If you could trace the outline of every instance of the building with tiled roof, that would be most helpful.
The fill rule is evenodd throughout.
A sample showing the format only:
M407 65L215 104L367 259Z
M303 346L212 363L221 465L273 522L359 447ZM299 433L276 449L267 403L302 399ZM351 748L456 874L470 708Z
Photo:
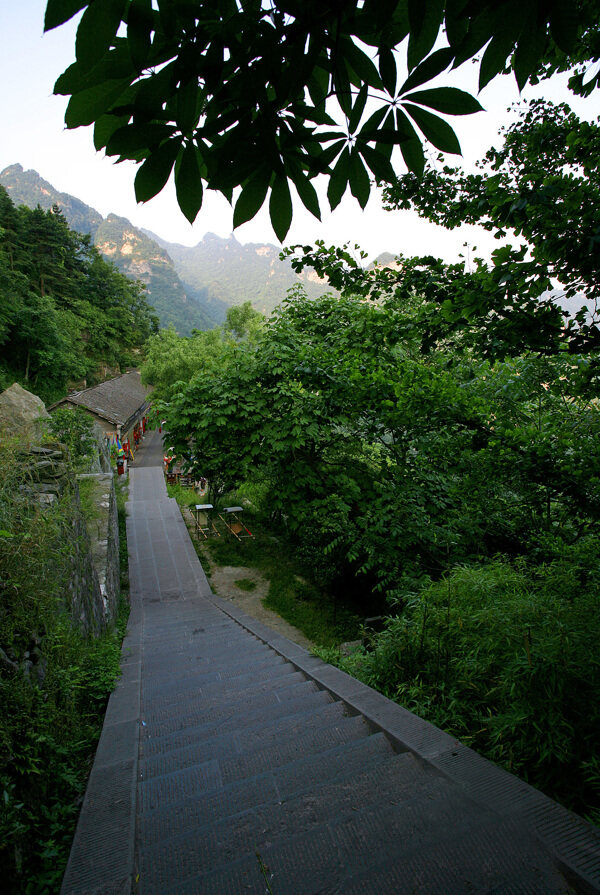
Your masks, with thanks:
M132 371L78 392L74 392L49 407L50 412L58 407L79 406L88 411L99 425L107 437L111 439L128 440L134 429L148 412L150 388L142 384L139 372Z

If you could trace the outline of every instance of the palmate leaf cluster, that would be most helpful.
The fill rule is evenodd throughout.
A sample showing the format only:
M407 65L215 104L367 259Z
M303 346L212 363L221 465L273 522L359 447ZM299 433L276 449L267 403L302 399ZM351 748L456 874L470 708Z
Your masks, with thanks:
M70 229L57 206L46 212L39 208L15 207L4 189L0 187L0 343L2 354L0 365L0 387L8 387L16 380L48 402L63 395L69 382L94 379L102 367L116 369L134 363L141 347L157 326L157 321L145 298L142 286L129 280L100 256L87 237Z
M147 201L161 190L174 170L178 202L190 222L198 215L206 187L235 198L234 227L252 218L268 199L271 220L278 238L284 240L292 219L292 184L306 209L320 218L319 201L313 182L319 173L328 176L328 203L334 209L348 189L364 208L373 180L390 183L394 178L396 146L407 169L420 176L424 168L424 140L443 152L460 153L458 138L443 115L466 115L482 109L472 95L451 86L427 86L438 76L480 56L479 84L481 88L507 67L512 67L520 89L546 65L567 67L585 39L589 59L596 59L597 3L566 0L480 0L476 3L463 0L275 0L156 0L48 0L45 29L55 28L83 9L76 36L76 60L58 79L54 92L70 96L65 119L69 128L94 124L94 144L119 160L129 159L141 163L134 182L138 201Z

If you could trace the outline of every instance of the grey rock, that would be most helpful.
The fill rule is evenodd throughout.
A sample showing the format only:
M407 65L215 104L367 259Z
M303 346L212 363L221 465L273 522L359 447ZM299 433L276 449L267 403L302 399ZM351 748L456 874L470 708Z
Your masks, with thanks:
M19 384L15 383L0 394L0 428L12 432L26 428L34 428L39 429L44 420L50 418L43 402L40 398L24 389Z

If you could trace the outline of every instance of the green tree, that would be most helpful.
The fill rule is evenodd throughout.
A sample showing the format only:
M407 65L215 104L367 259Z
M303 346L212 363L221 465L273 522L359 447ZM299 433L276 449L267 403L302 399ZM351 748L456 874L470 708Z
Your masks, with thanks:
M48 401L53 400L65 392L69 382L93 377L100 365L127 365L136 362L136 355L150 334L157 330L157 321L147 304L142 288L119 273L114 266L104 261L87 237L70 230L57 207L45 212L41 209L15 208L5 190L0 187L0 342L3 347L0 376L3 385L10 385L16 379Z
M232 306L227 310L225 323L223 328L225 333L231 333L235 338L240 339L246 338L251 339L255 338L259 332L261 327L264 322L264 318L262 314L254 309L250 301L246 301L239 305Z
M76 34L76 60L57 81L54 92L71 96L66 113L67 127L95 124L94 143L111 155L141 162L135 181L137 201L147 201L162 189L174 168L178 202L191 222L201 207L204 187L217 190L231 199L234 188L242 187L234 208L235 227L252 218L269 195L269 213L277 236L283 241L292 220L291 182L305 207L319 218L319 202L311 180L321 173L329 177L328 200L333 210L348 188L364 208L369 196L371 177L388 183L395 177L391 151L397 145L408 169L420 175L424 166L423 138L443 152L460 153L458 139L442 114L470 114L482 108L475 98L453 87L423 87L439 75L480 55L480 88L510 65L521 88L544 71L598 59L598 3L594 0L559 0L542 4L535 0L481 0L477 5L460 1L411 3L406 0L280 0L266 5L258 0L198 0L194 2L135 0L48 0L44 28L54 28L85 8ZM408 78L398 79L398 49L405 41Z
M582 292L588 305L568 325L568 340L572 351L597 347L600 339L597 306L600 295L600 171L598 163L600 144L600 128L597 123L582 122L564 104L557 106L545 101L535 101L521 110L518 121L505 131L502 149L490 149L480 164L481 173L467 174L457 168L427 169L422 179L408 173L386 188L384 195L389 209L414 209L423 217L450 229L465 223L477 224L500 239L510 233L524 241L518 248L503 246L493 254L492 280L497 295L496 310L501 310L503 295L509 296L513 318L524 308L535 303L538 318L549 309L548 302L540 305L537 299L557 282L569 297ZM458 313L469 305L473 311L485 309L487 299L485 288L477 299L472 295L462 301L456 296L448 295Z

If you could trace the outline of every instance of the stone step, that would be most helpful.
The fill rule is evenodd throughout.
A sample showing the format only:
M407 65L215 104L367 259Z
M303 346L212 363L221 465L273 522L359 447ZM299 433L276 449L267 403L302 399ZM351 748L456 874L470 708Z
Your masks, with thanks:
M211 671L218 670L229 675L249 672L258 667L279 664L286 661L283 657L271 650L259 651L253 654L249 651L245 657L240 657L239 653L229 661L222 660L217 663L210 655L196 651L187 655L187 662L193 660L198 666L200 670ZM175 677L179 674L183 674L188 668L187 664L183 664L178 667L171 656L171 662L165 656L160 662L156 659L147 667L144 662L144 677L151 681L155 678L170 675Z
M209 712L213 707L238 705L248 700L256 700L263 694L286 689L307 680L305 675L298 671L287 672L285 666L280 666L282 674L276 672L265 680L253 683L246 682L246 686L237 688L234 682L217 682L174 696L164 697L144 698L142 704L145 719L149 724L156 717L203 709Z
M261 806L202 830L180 835L140 856L143 895L199 892L265 892L257 854L268 869L269 884L276 895L315 895L326 892L346 895L416 893L423 895L492 895L538 895L573 891L556 868L551 866L542 847L519 824L511 820L500 821L492 812L475 812L473 803L456 787L450 787L444 778L431 773L425 787L421 783L421 768L413 775L415 779L400 795L394 788L396 775L402 777L404 756L398 756L393 775L390 761L376 787L354 789L350 780L346 794L352 797L344 804L330 786L285 805L283 824L279 806ZM390 807L390 796L400 801ZM381 783L387 787L382 798Z
M299 690L290 701L283 702L277 700L250 707L246 706L238 711L226 713L212 719L208 720L198 713L178 719L167 719L163 722L153 722L152 729L143 726L142 735L144 739L151 737L178 736L181 731L191 728L195 728L195 735L206 738L230 731L235 731L246 725L265 723L294 714L315 709L334 700L326 691L315 691L307 682L296 686Z
M141 782L138 787L140 809L138 820L138 838L145 861L151 860L156 847L178 836L208 836L216 823L235 817L261 805L270 805L277 808L290 799L303 793L309 793L317 800L317 792L322 786L331 787L363 775L367 764L372 774L378 766L403 757L395 755L383 734L375 734L366 738L336 746L319 753L317 761L311 756L301 758L286 765L236 782L220 785L221 780L217 781L212 791L207 789L205 783L211 770L218 762L206 762L192 776L189 769Z
M248 659L244 662L232 663L222 667L216 666L206 659L199 657L175 670L166 668L163 673L158 668L154 674L144 675L144 688L146 692L159 692L163 683L170 684L176 681L193 678L201 682L204 676L213 680L228 680L263 669L270 669L284 665L286 660L277 654L269 654L252 660Z
M194 666L203 666L211 669L232 668L239 668L248 666L249 670L258 663L270 661L277 655L271 651L252 646L241 654L242 644L235 650L235 643L229 652L216 655L193 646L172 651L171 653L157 654L149 659L144 655L144 673L150 681L157 675L162 675L184 669L190 665Z
M235 729L221 734L215 733L207 738L204 726L188 728L176 734L154 737L145 737L140 744L142 757L149 757L167 753L181 748L201 745L207 758L216 758L242 754L244 751L267 746L271 743L277 743L283 738L298 736L324 725L340 722L347 714L343 703L328 700L316 707L311 703L308 712L305 706L301 711L269 721L262 719L247 725L240 731Z
M208 672L199 683L196 676L189 676L182 680L175 677L167 683L154 687L149 694L145 688L144 695L154 701L175 699L190 693L201 691L209 695L221 687L232 686L231 679L224 680L218 672ZM263 668L253 672L240 673L234 680L242 690L254 682L258 685L272 678L293 674L297 671L291 663L278 663L274 666Z
M214 757L219 761L222 780L224 784L258 774L265 770L281 766L298 758L367 736L371 733L365 720L358 716L350 718L342 718L335 724L320 727L307 732L286 737L281 733L277 742L264 745L255 744L254 749L246 749L242 755L224 753L223 750L207 749L207 744L202 742L146 758L140 759L139 767L141 778L146 779L190 766ZM238 736L242 739L244 731L239 731ZM233 739L233 734L229 734L229 740Z
M281 707L287 715L295 711L294 700L299 699L314 698L319 692L317 685L312 681L302 680L287 687L245 696L243 700L232 699L224 703L216 699L209 705L200 701L187 706L174 713L167 707L150 713L149 720L143 715L146 735L162 735L169 732L175 732L186 727L204 724L217 728L221 725L229 725L229 729L239 729L256 717L269 719L271 710L275 711L274 717L278 717Z

